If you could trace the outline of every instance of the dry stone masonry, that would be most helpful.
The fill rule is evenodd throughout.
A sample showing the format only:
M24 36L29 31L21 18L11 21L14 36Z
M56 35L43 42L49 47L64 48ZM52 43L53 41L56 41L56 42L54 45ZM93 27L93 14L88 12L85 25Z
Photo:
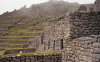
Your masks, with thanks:
M23 53L36 52L36 49L34 48L30 48L28 49L15 49L17 50L14 49L10 50L6 50L4 54L2 55L11 54Z
M58 51L62 53L62 61L67 61L78 62L82 61L89 62L100 62L100 60L99 53L98 53L100 49L99 50L99 45L100 41L99 37L97 38L94 37L96 36L92 36L92 39L91 36L92 35L100 35L100 12L95 11L91 11L89 12L78 12L68 13L68 14L65 18L61 20L55 25L45 29L44 31L45 32L41 34L41 36L35 39L33 39L33 42L29 44L29 48L30 46L34 46L36 47L36 51ZM74 42L72 42L74 38L75 41L76 37L78 39Z
M94 10L96 11L100 11L100 0L96 0L94 4Z
M78 10L79 11L87 11L87 8L83 5L81 5Z
M73 42L68 42L66 48L65 47L65 52L66 56L65 56L67 61L78 62L100 62L100 41L99 43L100 39L100 35L95 35L94 37L94 35L90 37L81 37L73 40Z
M68 21L69 25L70 23L70 38L72 39L84 36L96 35L100 34L100 12L96 12L90 11L92 12L78 12L70 13L68 17L69 18Z
M60 54L55 54L41 55L26 55L20 56L10 57L0 58L0 62L61 62L62 58L62 54L58 53Z
M94 7L92 11L88 11L87 13L87 10L85 6L80 6L79 10L72 13L68 13L66 17L65 15L65 18L59 21L56 25L48 27L49 28L45 28L43 33L41 33L41 36L34 39L32 39L32 42L28 42L28 47L32 47L36 48L36 51L57 51L61 53L62 53L62 58L61 55L56 57L47 55L48 56L40 56L39 57L41 57L41 60L44 60L46 62L47 62L51 61L51 59L54 59L53 61L51 62L100 62L100 10L99 12L100 8L98 7L100 7L99 3L100 1L98 0L96 0L95 5L94 3ZM35 59L36 61L34 62L41 62L41 61L37 59L39 59L38 56L30 56L26 56L23 58L17 58L19 59L14 58L13 60L16 62L30 62L34 61L34 58L37 58ZM13 59L11 58L6 58L6 59L10 61ZM5 58L0 58L2 59L0 60L5 60ZM60 59L58 59L57 58L59 56ZM45 58L43 59L43 57L47 57ZM55 58L57 59L55 59L53 58ZM93 11L94 10L96 11Z

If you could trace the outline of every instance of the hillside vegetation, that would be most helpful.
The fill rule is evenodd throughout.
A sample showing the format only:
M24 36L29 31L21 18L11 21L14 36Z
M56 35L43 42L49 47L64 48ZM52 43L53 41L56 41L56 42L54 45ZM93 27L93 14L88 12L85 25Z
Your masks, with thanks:
M63 18L65 17L63 16L65 16L67 12L71 12L77 10L80 5L78 3L74 3L62 2L58 1L60 2L49 2L38 4L34 4L29 7L30 8L26 8L26 6L25 6L18 10L15 10L11 12L7 12L2 15L0 15L0 35L4 35L2 36L9 35L13 35L13 36L15 35L20 36L18 35L27 36L33 35L31 36L36 35L40 35L41 32L43 32L44 28L48 26L54 25L58 21ZM85 6L89 7L92 5L87 5Z
M79 6L77 3L73 3L72 5L72 3L64 2L49 2L45 3L39 4L34 4L30 6L32 7L26 8L26 6L25 6L18 10L14 10L13 12L7 12L0 16L0 35L14 35L12 36L17 35L30 36L30 35L34 36L32 35L41 35L38 33L41 33L47 25L48 26L55 24L55 22L56 24L58 20L63 18L66 14L68 11L72 11L76 10Z
M66 14L67 16L67 12L72 12L78 9L80 5L78 3L74 3L62 2L58 1L60 2L49 2L38 4L34 4L29 7L30 8L26 8L26 6L23 7L18 10L15 10L11 12L5 12L4 14L0 15L0 51L3 52L9 49L23 49L27 48L27 41L31 41L31 38L39 37L40 35L43 31L45 27L48 28L48 27L56 24L57 22L65 17ZM85 6L89 8L91 5L92 4L88 4Z

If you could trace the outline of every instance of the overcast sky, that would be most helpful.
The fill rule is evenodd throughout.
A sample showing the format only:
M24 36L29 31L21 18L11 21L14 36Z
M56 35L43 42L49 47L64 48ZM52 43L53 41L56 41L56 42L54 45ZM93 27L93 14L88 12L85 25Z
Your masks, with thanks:
M7 11L11 12L12 11L15 9L19 9L25 5L27 6L25 7L29 7L33 4L42 3L50 1L48 0L0 0L0 15ZM83 4L94 3L95 0L65 0L63 1L74 2L78 2L79 4Z

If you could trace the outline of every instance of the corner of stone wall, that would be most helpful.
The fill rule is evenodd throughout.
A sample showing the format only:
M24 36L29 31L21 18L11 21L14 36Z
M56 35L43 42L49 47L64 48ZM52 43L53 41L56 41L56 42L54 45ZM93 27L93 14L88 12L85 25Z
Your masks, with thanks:
M90 37L83 37L77 38L75 41L77 42L69 42L66 46L66 50L64 51L66 55L65 54L66 60L67 61L78 62L82 61L87 62L100 62L100 35L93 35Z

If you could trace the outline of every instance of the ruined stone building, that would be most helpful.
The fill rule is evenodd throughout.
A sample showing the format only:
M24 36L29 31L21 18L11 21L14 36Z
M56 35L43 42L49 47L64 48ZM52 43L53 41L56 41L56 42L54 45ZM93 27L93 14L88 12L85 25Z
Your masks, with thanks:
M45 32L41 33L41 36L37 38L33 39L31 43L28 43L29 47L35 47L37 51L57 51L62 53L62 61L65 62L69 61L76 62L82 62L80 61L87 62L100 62L100 11L91 11L87 12L86 11L82 12L78 12L68 13L66 17L65 15L65 18L61 20L55 25L48 28L44 29L44 31ZM87 9L84 6L85 10ZM97 2L99 0L95 1ZM96 4L98 5L100 4ZM98 7L100 6L96 6Z

